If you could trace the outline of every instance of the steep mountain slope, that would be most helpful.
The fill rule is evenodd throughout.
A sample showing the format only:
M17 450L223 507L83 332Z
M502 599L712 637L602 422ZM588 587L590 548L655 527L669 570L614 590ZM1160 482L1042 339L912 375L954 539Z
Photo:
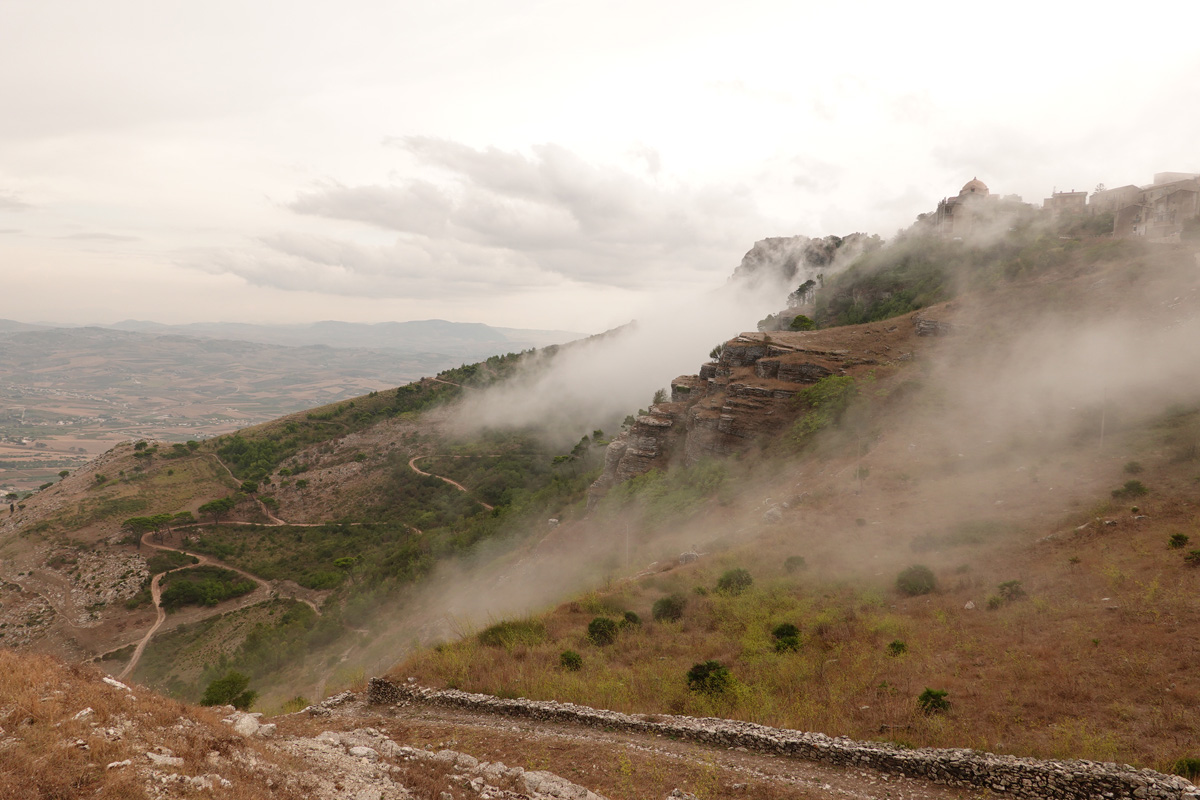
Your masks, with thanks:
M674 382L676 402L656 405L610 448L590 525L633 528L633 542L612 541L610 551L644 567L641 576L538 617L411 658L392 674L477 691L569 700L628 711L711 714L866 738L1044 756L1082 756L1169 768L1198 757L1196 716L1200 579L1196 501L1200 292L1191 251L1098 244L1070 249L1033 275L974 289L951 303L867 325L794 333L746 334L725 344L717 362ZM697 691L688 669L708 660L728 668L733 681L722 692ZM928 714L917 701L925 688L949 692L949 712ZM685 610L678 621L652 619L660 602L674 596ZM611 619L616 643L603 643L590 628L597 616ZM900 578L907 566L926 566L933 588ZM736 570L746 570L753 584L740 594L736 588ZM582 656L578 672L561 659L567 649ZM642 623L619 623L631 611Z
M1168 770L1196 758L1198 581L1194 497L1200 437L1200 285L1189 250L1030 234L1017 245L906 241L871 251L794 308L798 314L838 296L863 325L739 335L612 439L597 429L572 447L523 430L472 427L456 410L455 400L555 362L494 359L415 384L304 412L197 447L125 444L85 473L34 496L0 523L9 640L76 658L106 654L103 665L190 699L230 668L250 673L265 708L297 707L411 657L391 673L399 681L581 702L629 712L712 715L913 745L962 746L1020 755L1113 759ZM134 665L134 648L157 617L149 604L149 574L175 568L201 601L169 616ZM153 545L194 553L267 582L268 597L234 594L239 574L200 573ZM921 310L878 320L912 276L930 291L900 298ZM955 295L957 299L928 307L922 298ZM543 616L527 614L575 596ZM168 522L132 522L162 513Z

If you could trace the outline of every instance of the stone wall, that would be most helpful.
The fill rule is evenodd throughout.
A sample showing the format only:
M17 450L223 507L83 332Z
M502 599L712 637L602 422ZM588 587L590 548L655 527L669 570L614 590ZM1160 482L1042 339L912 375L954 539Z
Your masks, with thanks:
M368 684L367 702L388 705L412 701L525 718L657 734L725 747L740 747L815 761L888 772L895 772L945 785L990 791L1003 796L1033 800L1089 800L1093 798L1143 798L1200 800L1200 789L1182 778L1127 766L1087 761L1050 761L992 754L966 749L907 749L889 744L828 737L822 734L772 728L740 721L667 715L635 716L554 701L511 700L453 690L434 690L410 684L399 686L375 677Z

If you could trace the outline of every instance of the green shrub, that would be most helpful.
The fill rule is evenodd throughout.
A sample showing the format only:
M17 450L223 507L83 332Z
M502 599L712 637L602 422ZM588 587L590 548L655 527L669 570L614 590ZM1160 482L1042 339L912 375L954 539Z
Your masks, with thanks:
M1193 550L1184 556L1185 562L1193 566L1200 566L1200 550Z
M991 595L986 602L986 606L988 610L996 610L1002 607L1004 603L1004 599L998 595Z
M203 706L232 705L244 711L249 708L257 697L257 692L248 689L249 677L236 671L231 671L209 683L200 702Z
M906 653L908 649L907 645L904 641L896 639L889 643L886 648L887 654L892 657L897 657Z
M631 626L641 626L641 620L639 615L632 611L625 611L621 623L620 623L622 627Z
M688 689L706 694L715 695L724 693L732 685L732 676L728 668L713 659L704 662L695 664L687 673Z
M807 565L804 556L790 556L784 560L784 569L789 574L806 569Z
M772 630L772 635L775 639L792 638L799 637L800 631L794 624L785 622L778 625Z
M774 648L777 653L781 653L798 651L801 647L801 642L798 636L778 637L774 643Z
M1175 533L1170 536L1168 544L1168 547L1172 549L1183 549L1190 541L1190 537L1182 533Z
M590 641L598 646L604 646L614 643L619 633L619 624L614 620L607 617L596 617L588 624L588 637Z
M1022 586L1021 580L1012 580L999 584L998 589L999 595L1006 601L1010 602L1024 598L1026 593Z
M752 585L753 579L749 572L741 567L725 571L718 580L716 587L717 591L729 595L739 595Z
M1126 482L1122 488L1113 490L1111 494L1114 499L1129 499L1146 495L1149 491L1141 481L1134 479Z
M570 671L578 671L582 669L583 665L583 660L581 655L574 651L570 650L565 650L560 655L560 665L562 669Z
M676 621L681 618L687 601L685 597L679 594L673 594L655 601L652 607L652 616L655 621Z
M801 647L800 636L800 630L794 624L785 622L778 625L772 630L772 635L774 639L774 650L779 653L798 651Z
M933 572L927 567L923 565L913 565L901 572L897 578L896 585L899 592L911 596L916 596L932 593L936 588L936 578Z
M1194 782L1200 777L1200 758L1181 758L1175 762L1172 772Z
M796 331L807 331L814 330L816 326L812 319L805 315L796 315L789 325L789 330Z
M919 696L917 701L920 709L927 714L942 713L950 709L950 702L947 700L948 692L944 690L935 690L927 687Z
M481 644L508 648L517 645L533 646L545 641L547 634L544 622L538 619L503 620L482 630L478 635L478 639Z
M1142 465L1137 461L1129 461L1123 467L1124 471L1129 474L1140 474L1143 470Z

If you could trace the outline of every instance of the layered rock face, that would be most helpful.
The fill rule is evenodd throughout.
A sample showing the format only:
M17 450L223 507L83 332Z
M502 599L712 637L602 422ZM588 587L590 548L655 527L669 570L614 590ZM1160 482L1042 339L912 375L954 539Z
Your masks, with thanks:
M703 364L696 375L682 375L671 382L671 402L655 405L608 445L603 473L588 491L592 505L614 485L655 468L665 468L674 462L689 466L707 457L721 457L740 451L753 441L780 434L804 408L793 398L812 384L834 375L858 376L878 367L912 362L915 347L937 347L933 341L958 331L957 324L928 315L949 313L952 304L948 303L882 322L813 331L779 331L767 333L745 333L723 344L718 360Z
M717 362L704 364L696 375L683 375L671 382L671 402L653 405L648 414L638 416L630 428L615 438L607 448L604 471L589 491L593 503L614 485L655 468L662 468L677 460L689 466L708 456L723 456L738 451L757 438L775 434L795 416L791 400L797 392L829 375L847 374L847 370L878 363L874 357L857 355L849 350L817 346L821 339L820 332L778 332L770 334L744 334L725 344Z

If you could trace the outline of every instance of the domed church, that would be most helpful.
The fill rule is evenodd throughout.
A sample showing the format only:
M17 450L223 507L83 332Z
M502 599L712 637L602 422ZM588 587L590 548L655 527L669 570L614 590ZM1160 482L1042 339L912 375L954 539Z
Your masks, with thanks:
M977 220L996 197L991 194L986 184L974 177L964 185L956 197L945 198L939 202L936 213L935 222L938 233L944 237L961 237L970 232Z

